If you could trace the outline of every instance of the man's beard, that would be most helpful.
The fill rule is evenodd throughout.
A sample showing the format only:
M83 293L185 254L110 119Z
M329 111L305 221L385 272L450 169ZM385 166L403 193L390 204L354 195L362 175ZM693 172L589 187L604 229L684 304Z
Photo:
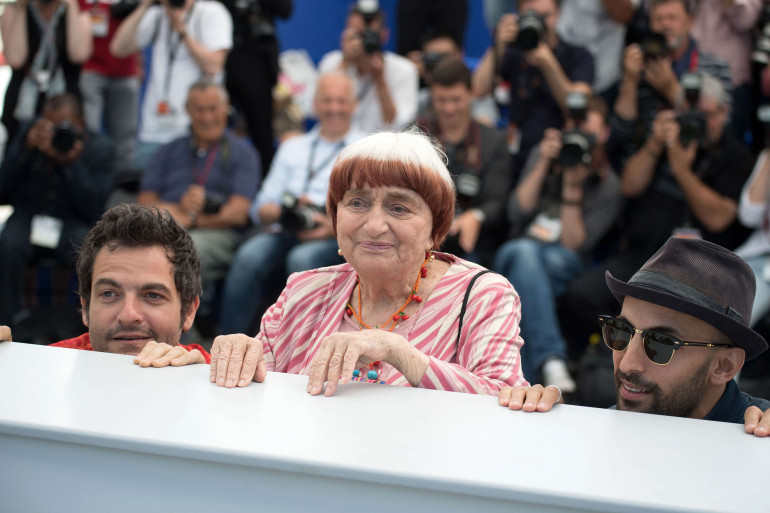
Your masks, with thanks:
M621 410L634 411L670 416L683 417L689 417L698 406L705 392L705 386L706 378L712 358L709 358L693 375L672 386L671 390L667 393L663 392L657 384L643 380L639 374L626 374L619 370L615 371L615 383L617 395L617 408ZM630 385L648 391L652 398L652 404L648 410L638 410L639 403L623 399L620 393L621 379Z

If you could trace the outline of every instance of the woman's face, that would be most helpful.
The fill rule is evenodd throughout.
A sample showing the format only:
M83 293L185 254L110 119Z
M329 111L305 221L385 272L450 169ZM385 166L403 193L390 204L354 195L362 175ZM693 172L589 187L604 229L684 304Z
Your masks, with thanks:
M368 186L361 188L352 188L347 191L338 205L337 214L337 237L339 245L346 260L361 274L369 272L391 274L395 272L410 272L410 268L417 268L425 258L425 251L432 247L431 236L433 222L431 210L421 196L412 190L398 187L382 187L372 188Z

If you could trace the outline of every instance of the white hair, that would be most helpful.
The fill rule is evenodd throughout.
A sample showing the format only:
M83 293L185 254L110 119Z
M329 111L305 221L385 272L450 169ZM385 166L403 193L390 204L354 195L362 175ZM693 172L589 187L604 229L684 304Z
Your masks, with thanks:
M730 100L729 96L720 80L713 76L708 74L701 74L701 91L700 96L703 98L709 98L717 101L718 106L730 108Z
M340 163L352 158L365 159L370 159L383 162L392 162L396 161L430 171L436 174L454 190L455 186L447 167L448 160L438 141L426 135L417 127L413 125L400 132L390 131L376 132L355 142L343 149L336 162Z

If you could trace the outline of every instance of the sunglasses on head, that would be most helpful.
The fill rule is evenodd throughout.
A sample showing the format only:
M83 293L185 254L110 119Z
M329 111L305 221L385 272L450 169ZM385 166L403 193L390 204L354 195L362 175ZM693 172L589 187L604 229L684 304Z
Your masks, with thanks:
M676 350L683 346L718 347L733 347L733 344L709 343L682 341L666 333L654 330L638 330L626 321L613 317L603 315L599 317L604 342L611 349L615 351L625 351L636 332L641 335L645 354L650 361L658 365L665 365L671 362Z

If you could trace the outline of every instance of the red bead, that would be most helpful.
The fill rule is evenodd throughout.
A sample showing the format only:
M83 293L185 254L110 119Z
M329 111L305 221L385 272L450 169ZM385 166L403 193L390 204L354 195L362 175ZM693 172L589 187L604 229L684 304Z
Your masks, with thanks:
M421 277L424 278L426 277L428 272L427 269L428 268L422 267L420 271Z
M422 299L420 296L416 295L412 295L412 300L418 303L421 303Z
M402 314L404 315L401 315L401 319L404 320L406 320L410 317L406 314Z
M395 321L398 321L400 316L398 315L400 314L394 314L392 318L394 322Z
M347 309L345 310L348 316L352 316L353 314L353 313L352 309L348 307L349 308L345 308Z

